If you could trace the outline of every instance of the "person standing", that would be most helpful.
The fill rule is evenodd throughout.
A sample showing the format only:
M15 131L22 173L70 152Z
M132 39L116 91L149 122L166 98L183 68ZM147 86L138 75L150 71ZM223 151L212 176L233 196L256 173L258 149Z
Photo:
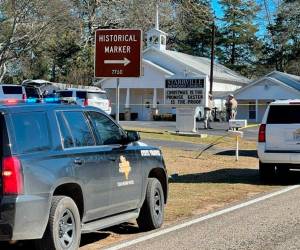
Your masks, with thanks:
M227 100L225 104L226 108L226 117L227 121L232 120L230 119L235 119L237 114L237 108L238 104L236 100L233 95L234 94L230 94L230 96L229 94Z
M210 94L208 94L208 100L207 105L208 106L204 107L204 129L212 129L210 122L212 109L213 108L213 104L212 95Z
M236 100L233 95L234 94L230 94L229 96L228 94L228 98L225 105L226 107L226 112L227 122L229 122L229 120L235 120L236 118L237 112L237 108L238 104ZM232 129L229 125L229 130Z
M238 102L237 101L232 94L231 105L232 108L231 113L231 119L235 120L236 119L237 111Z

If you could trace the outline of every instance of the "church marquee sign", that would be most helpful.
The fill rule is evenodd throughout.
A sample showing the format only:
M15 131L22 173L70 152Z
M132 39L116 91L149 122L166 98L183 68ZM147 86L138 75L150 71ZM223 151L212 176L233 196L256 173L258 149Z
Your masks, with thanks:
M207 97L206 84L206 78L188 78L174 79L170 78L165 80L165 104L170 105L179 106L190 105L201 106L205 105L206 95Z

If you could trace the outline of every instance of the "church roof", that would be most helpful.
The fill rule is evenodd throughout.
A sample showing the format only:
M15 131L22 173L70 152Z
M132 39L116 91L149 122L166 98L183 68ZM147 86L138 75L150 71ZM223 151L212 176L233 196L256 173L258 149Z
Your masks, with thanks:
M152 66L157 69L163 72L167 75L172 76L174 75L174 73L162 67L157 64L145 59L143 59L143 63L145 63Z
M275 79L299 91L300 91L300 77L295 75L290 74L278 71L274 71L270 73L267 76Z
M173 59L185 64L187 68L191 69L195 74L195 72L201 75L206 75L210 76L210 60L209 58L194 56L179 52L170 50L159 50L152 47L145 50L144 55L148 50L153 50L159 53L163 53L164 55L168 56ZM242 84L246 84L251 81L247 78L242 76L236 72L220 64L215 62L214 65L214 80L238 83ZM157 62L154 63L158 64Z
M268 80L269 81L273 82L291 89L295 91L300 91L300 77L295 75L290 74L278 71L273 71L268 74L254 81L250 84L242 88L238 89L235 93L236 94L238 94L245 91L249 88L256 85Z

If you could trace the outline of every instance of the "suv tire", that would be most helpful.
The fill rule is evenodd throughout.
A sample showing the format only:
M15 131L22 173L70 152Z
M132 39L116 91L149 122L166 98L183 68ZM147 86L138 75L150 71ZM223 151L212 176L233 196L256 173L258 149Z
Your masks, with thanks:
M49 219L48 224L46 230L42 239L36 241L36 249L47 250L74 250L79 248L81 235L81 222L79 212L77 207L75 203L71 198L64 196L54 196L52 200Z
M161 184L157 179L153 178L149 178L147 187L145 200L140 212L138 219L137 217L137 222L139 226L139 228L143 231L147 231L159 228L162 226L164 218L164 195L163 190Z
M275 166L274 164L270 164L262 163L260 160L259 163L259 173L261 180L265 181L266 180L270 180L274 178L275 176Z

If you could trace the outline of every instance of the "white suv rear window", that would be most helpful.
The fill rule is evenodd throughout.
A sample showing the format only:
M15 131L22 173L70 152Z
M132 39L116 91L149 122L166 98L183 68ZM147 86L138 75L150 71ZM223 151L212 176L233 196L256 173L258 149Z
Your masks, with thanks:
M267 124L300 124L300 105L281 105L283 106L277 105L272 105L274 106L270 106L270 108L267 120Z
M60 95L58 96L63 97L72 97L72 91L62 91L57 93Z
M3 92L5 94L21 94L23 93L22 88L21 86L2 86Z

